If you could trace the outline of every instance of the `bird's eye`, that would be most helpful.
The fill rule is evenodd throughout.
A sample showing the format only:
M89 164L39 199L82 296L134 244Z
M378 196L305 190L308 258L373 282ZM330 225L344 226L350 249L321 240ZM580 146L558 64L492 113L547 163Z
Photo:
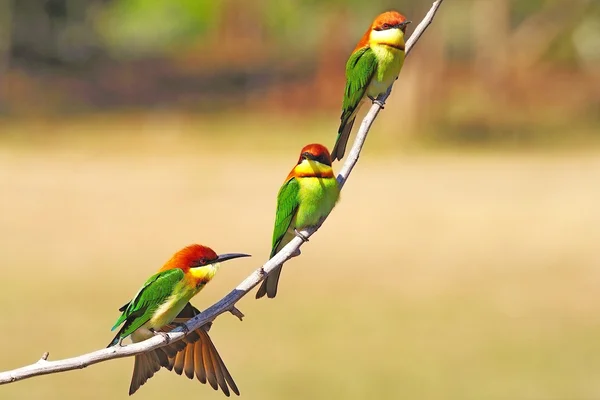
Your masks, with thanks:
M199 265L206 265L206 259L204 258L199 259L197 262Z
M383 24L382 28L384 29L388 29L392 26L390 24L386 23L384 24Z

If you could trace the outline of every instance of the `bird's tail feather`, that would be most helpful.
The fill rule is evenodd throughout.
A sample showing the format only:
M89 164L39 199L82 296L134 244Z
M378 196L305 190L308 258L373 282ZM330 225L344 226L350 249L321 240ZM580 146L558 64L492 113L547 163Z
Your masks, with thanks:
M264 280L258 290L256 294L256 298L258 299L262 297L266 294L268 298L273 298L277 295L278 283L282 269L282 267L278 267L272 271Z
M132 378L129 391L129 395L133 394L150 378L161 368L160 359L154 350L149 352L140 354L135 356L134 367Z
M221 389L226 396L230 396L230 388L236 395L240 394L239 390L226 366L219 354L208 333L211 324L207 324L187 334L184 339L156 350L164 350L168 357L168 362L160 365L166 368L191 379L195 377L202 383L209 383L212 388L216 390ZM173 322L183 322L199 313L200 312L188 303L189 307L187 306ZM175 325L169 325L162 329L169 332Z
M343 114L342 117L342 121L339 128L338 133L337 139L331 153L333 161L337 160L341 160L344 156L347 144L356 116L356 110L351 112L349 116L345 119Z
M126 326L126 324L121 327L121 328L112 340L108 345L107 348L116 345L121 339L121 335L124 330L125 330Z

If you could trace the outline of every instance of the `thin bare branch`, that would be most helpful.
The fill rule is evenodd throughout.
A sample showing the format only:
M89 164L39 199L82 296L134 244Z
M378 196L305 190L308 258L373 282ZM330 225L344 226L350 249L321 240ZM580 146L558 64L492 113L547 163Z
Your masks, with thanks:
M145 341L121 347L115 346L71 358L55 361L47 361L47 353L36 363L20 368L0 373L0 385L37 376L84 368L90 365L109 360L131 356L149 351L160 347L184 337L183 329L179 327L164 336L158 335ZM200 314L186 322L187 331L192 331L213 320L220 315L226 312L230 312L240 318L244 315L234 305L259 283L263 280L268 273L294 256L304 242L300 237L296 237L290 242L283 249L261 267L256 270L223 298ZM390 93L391 87L385 95L380 97L378 102L373 104L360 126L354 144L337 178L342 188L357 162L370 128ZM406 44L406 51L407 55L432 21L443 0L436 0L428 13L416 28ZM304 236L309 237L320 227L300 231Z

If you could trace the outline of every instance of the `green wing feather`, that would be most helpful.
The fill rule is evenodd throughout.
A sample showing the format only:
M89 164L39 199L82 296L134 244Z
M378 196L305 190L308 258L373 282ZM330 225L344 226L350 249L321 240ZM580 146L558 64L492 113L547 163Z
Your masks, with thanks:
M115 339L122 338L129 335L148 321L159 306L171 295L176 284L184 278L184 272L179 268L163 271L158 273L149 278L138 292L132 301L125 307L123 312L111 330L115 329L125 321L125 324Z
M363 97L368 86L376 70L377 64L377 59L375 54L370 47L364 47L351 55L346 65L346 83L344 95L343 106L342 121L350 116L354 111Z
M280 188L277 198L277 209L272 241L272 249L270 257L274 256L283 238L288 230L299 205L298 198L300 187L298 180L292 177Z
M377 59L375 54L371 48L367 46L354 52L350 57L346 65L346 83L342 107L341 121L338 131L338 135L331 154L334 160L343 158L349 137L354 121L356 111L377 68Z

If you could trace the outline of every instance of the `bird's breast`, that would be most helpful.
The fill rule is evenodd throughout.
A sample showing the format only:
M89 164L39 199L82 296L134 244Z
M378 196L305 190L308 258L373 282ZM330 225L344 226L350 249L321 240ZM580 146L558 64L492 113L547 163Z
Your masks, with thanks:
M192 296L181 296L174 294L158 307L149 321L145 324L146 328L159 329L173 321L176 317L183 309L191 297Z
M320 219L328 215L335 205L339 197L339 188L335 178L304 177L300 179L300 189L298 193L299 207L296 216L296 221L295 226L301 229L308 226L313 226L317 224Z
M376 97L381 94L386 92L387 88L391 85L398 76L403 65L405 55L405 51L383 44L372 45L372 49L375 53L378 64L375 74L367 89L367 94L372 97Z

